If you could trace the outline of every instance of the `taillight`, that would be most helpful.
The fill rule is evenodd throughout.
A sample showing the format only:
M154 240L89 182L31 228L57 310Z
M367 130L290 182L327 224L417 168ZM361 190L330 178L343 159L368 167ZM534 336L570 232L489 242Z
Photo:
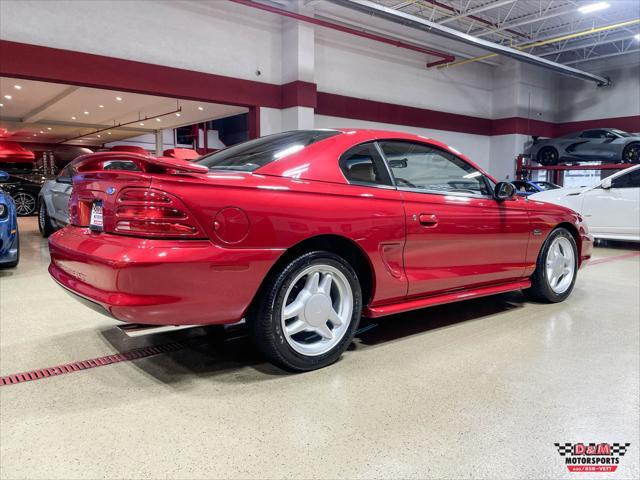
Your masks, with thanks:
M114 225L114 233L119 233L139 236L160 237L203 238L204 234L185 206L175 197L165 192L144 188L129 188L121 191L116 203Z

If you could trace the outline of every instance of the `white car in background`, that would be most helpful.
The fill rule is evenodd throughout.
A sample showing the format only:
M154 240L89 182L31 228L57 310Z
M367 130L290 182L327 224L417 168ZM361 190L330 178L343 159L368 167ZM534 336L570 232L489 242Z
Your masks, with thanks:
M635 241L640 241L640 164L621 171L604 179L597 186L576 188L563 188L537 193L529 196L529 200L547 202L568 207L581 214L588 226L591 234L600 239Z

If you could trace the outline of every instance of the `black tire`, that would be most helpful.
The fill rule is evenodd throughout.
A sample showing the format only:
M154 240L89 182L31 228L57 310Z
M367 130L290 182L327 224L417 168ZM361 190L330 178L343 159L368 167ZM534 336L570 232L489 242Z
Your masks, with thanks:
M25 191L19 191L12 194L16 206L17 216L31 216L37 212L38 204L38 200L36 196L29 192Z
M564 301L571 293L574 287L577 276L578 264L578 251L574 238L569 231L561 227L552 231L545 242L538 256L536 265L536 269L531 277L532 286L524 291L529 299L546 303L556 303ZM573 278L568 288L563 293L557 293L551 288L547 272L546 263L549 251L554 241L557 237L563 237L567 239L573 250L574 265L573 266Z
M625 163L636 164L640 163L640 142L633 142L626 146L623 151L622 158L622 162Z
M38 224L39 230L42 236L46 238L55 232L56 228L52 224L51 219L48 213L45 202L41 198L38 214Z
M558 152L556 148L550 146L546 146L541 149L537 154L536 159L539 164L546 166L552 166L558 164L559 157Z
M318 369L334 363L349 346L358 327L362 308L362 295L359 279L350 264L338 255L324 251L312 251L292 260L268 278L252 309L248 319L249 327L256 345L269 361L287 370L299 372ZM298 275L306 269L316 265L325 265L335 268L345 276L351 289L353 300L353 307L350 321L341 340L330 350L320 355L304 355L293 349L285 337L281 320L281 313L287 292Z
M15 261L6 263L0 264L0 268L14 268L18 265L20 258L20 245L19 234L19 230L17 230L16 235L14 241L17 246L17 257Z

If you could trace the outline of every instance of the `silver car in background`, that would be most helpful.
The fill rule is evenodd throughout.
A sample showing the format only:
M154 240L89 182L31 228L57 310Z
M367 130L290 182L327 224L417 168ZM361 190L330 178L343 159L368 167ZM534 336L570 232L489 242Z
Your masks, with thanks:
M72 190L72 179L75 172L74 166L71 162L61 171L55 179L46 181L41 188L39 195L39 200L38 223L40 232L43 237L47 237L57 230L66 226L69 222L69 211L68 206L69 200Z
M550 166L565 163L572 163L584 161L598 161L614 163L624 163L635 164L640 163L640 137L614 128L601 128L581 131L565 135L557 138L540 140L535 140L525 153L533 160L545 166Z

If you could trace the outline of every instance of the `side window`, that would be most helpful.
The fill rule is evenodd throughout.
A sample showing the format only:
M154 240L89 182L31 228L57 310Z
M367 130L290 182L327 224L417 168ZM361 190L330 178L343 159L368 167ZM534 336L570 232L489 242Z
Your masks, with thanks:
M75 170L72 164L69 164L65 167L64 167L58 175L58 180L64 182L70 183L75 173Z
M379 143L387 160L398 187L406 187L444 193L455 193L491 196L490 184L483 174L461 159L448 152L422 144L398 141L381 141Z
M640 188L640 169L636 169L636 170L620 176L612 180L611 188Z
M391 180L381 157L374 143L366 143L351 148L341 156L339 163L342 171L348 181L353 184L370 185L391 185Z
M582 138L589 138L593 139L604 138L606 132L602 130L587 130L589 131L585 131L579 136Z

